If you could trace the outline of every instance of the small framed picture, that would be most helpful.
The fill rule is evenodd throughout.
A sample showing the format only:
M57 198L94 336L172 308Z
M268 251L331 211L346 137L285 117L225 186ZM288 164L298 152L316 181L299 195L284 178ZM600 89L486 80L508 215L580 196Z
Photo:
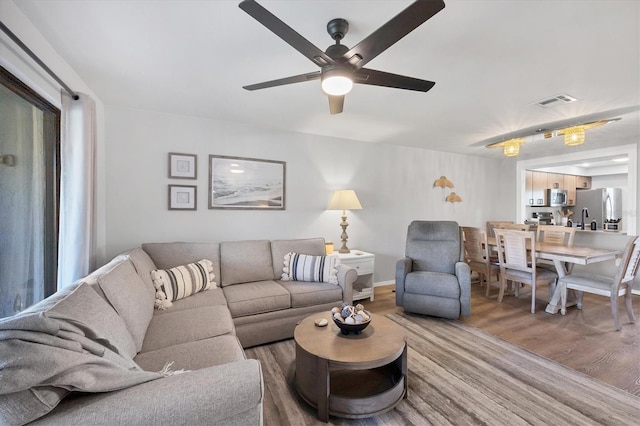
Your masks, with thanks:
M169 178L186 179L197 179L197 156L191 154L173 153L169 153Z
M169 185L168 198L169 196L169 210L197 210L197 187L189 185Z

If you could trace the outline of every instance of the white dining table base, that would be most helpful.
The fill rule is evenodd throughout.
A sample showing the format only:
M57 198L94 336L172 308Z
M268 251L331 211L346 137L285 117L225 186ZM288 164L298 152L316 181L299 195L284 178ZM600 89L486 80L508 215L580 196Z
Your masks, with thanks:
M546 313L552 314L556 314L561 309L562 303L562 295L565 294L566 284L559 283L561 284L556 283L553 290L552 296L545 310ZM553 262L557 272L559 279L567 275L568 271L566 263L559 260L554 259ZM573 306L577 304L576 298L572 298L567 300L566 307ZM561 312L563 316L566 312Z

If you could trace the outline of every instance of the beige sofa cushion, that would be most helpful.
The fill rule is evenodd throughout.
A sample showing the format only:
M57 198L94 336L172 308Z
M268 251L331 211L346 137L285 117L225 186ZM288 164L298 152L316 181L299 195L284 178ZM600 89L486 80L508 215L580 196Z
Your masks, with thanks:
M182 369L191 370L195 370L245 359L244 352L236 336L229 334L219 336L185 343L138 354L134 360L140 367L147 371L161 371L167 363L173 362L170 368L174 371Z
M290 294L286 289L274 281L263 281L246 283L229 286L223 288L232 317L240 317L290 308Z
M149 325L141 352L148 352L163 348L222 335L235 333L235 328L228 309L222 306L211 306L172 312L161 315L155 315Z
M220 244L221 274L220 280L222 287L234 284L270 280L274 279L270 242L267 240L249 240L247 241L224 242Z
M294 308L318 305L335 302L338 307L342 302L342 288L333 284L312 282L288 281L279 281L279 284L285 288L290 293L291 301L291 307Z
M210 306L227 306L227 302L222 289L217 286L206 291L200 292L186 298L178 300L172 303L172 306L164 310L155 310L154 315L161 315L172 312Z
M153 315L155 297L150 294L146 285L136 271L131 261L126 260L98 278L98 285L109 302L124 321L132 337L136 347L136 353L141 350L146 331Z
M280 280L282 275L284 263L284 257L287 253L292 252L317 256L325 254L325 240L322 238L311 238L307 239L276 240L271 241L271 249L273 268L273 279Z
M147 287L151 295L155 298L155 289L151 277L151 271L158 269L153 261L145 251L140 248L135 248L125 253L133 264L136 271Z
M202 259L207 259L212 261L213 267L213 272L216 278L220 277L220 245L216 243L173 242L169 243L150 243L142 244L142 248L149 256L153 261L158 269L170 269L177 266L196 262Z

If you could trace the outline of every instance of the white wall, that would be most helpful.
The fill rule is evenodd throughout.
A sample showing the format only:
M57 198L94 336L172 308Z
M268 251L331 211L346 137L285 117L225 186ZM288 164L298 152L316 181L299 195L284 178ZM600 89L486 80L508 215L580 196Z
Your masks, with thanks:
M341 230L339 226L341 212L325 210L333 189L355 188L364 210L348 212L349 246L376 253L376 282L394 280L395 261L403 255L407 225L414 219L437 220L455 220L464 225L483 226L488 219L511 218L515 215L515 181L501 176L514 176L514 163L419 149L365 143L248 127L241 124L110 106L106 107L106 218L105 261L120 252L145 242L188 241L217 241L249 239L271 239L321 236L339 245ZM211 210L207 208L208 174L208 158L210 154L286 161L286 211ZM198 184L198 211L168 211L167 186L171 184ZM167 172L168 152L197 154L198 177L195 181L169 179ZM433 187L433 183L440 175L445 175L456 184L454 190L464 201L454 205L443 200L448 191Z

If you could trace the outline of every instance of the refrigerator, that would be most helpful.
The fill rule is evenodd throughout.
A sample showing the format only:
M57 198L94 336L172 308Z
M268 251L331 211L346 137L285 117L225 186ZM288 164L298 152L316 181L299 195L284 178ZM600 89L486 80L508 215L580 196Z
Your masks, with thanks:
M604 221L619 221L622 217L622 192L620 188L600 188L591 190L577 190L573 219L574 223L578 224L581 220L583 207L588 209L589 217L585 219L585 229L589 229L591 221L595 220L597 224L597 229L602 230L604 225ZM622 229L622 224L618 222L618 231Z

